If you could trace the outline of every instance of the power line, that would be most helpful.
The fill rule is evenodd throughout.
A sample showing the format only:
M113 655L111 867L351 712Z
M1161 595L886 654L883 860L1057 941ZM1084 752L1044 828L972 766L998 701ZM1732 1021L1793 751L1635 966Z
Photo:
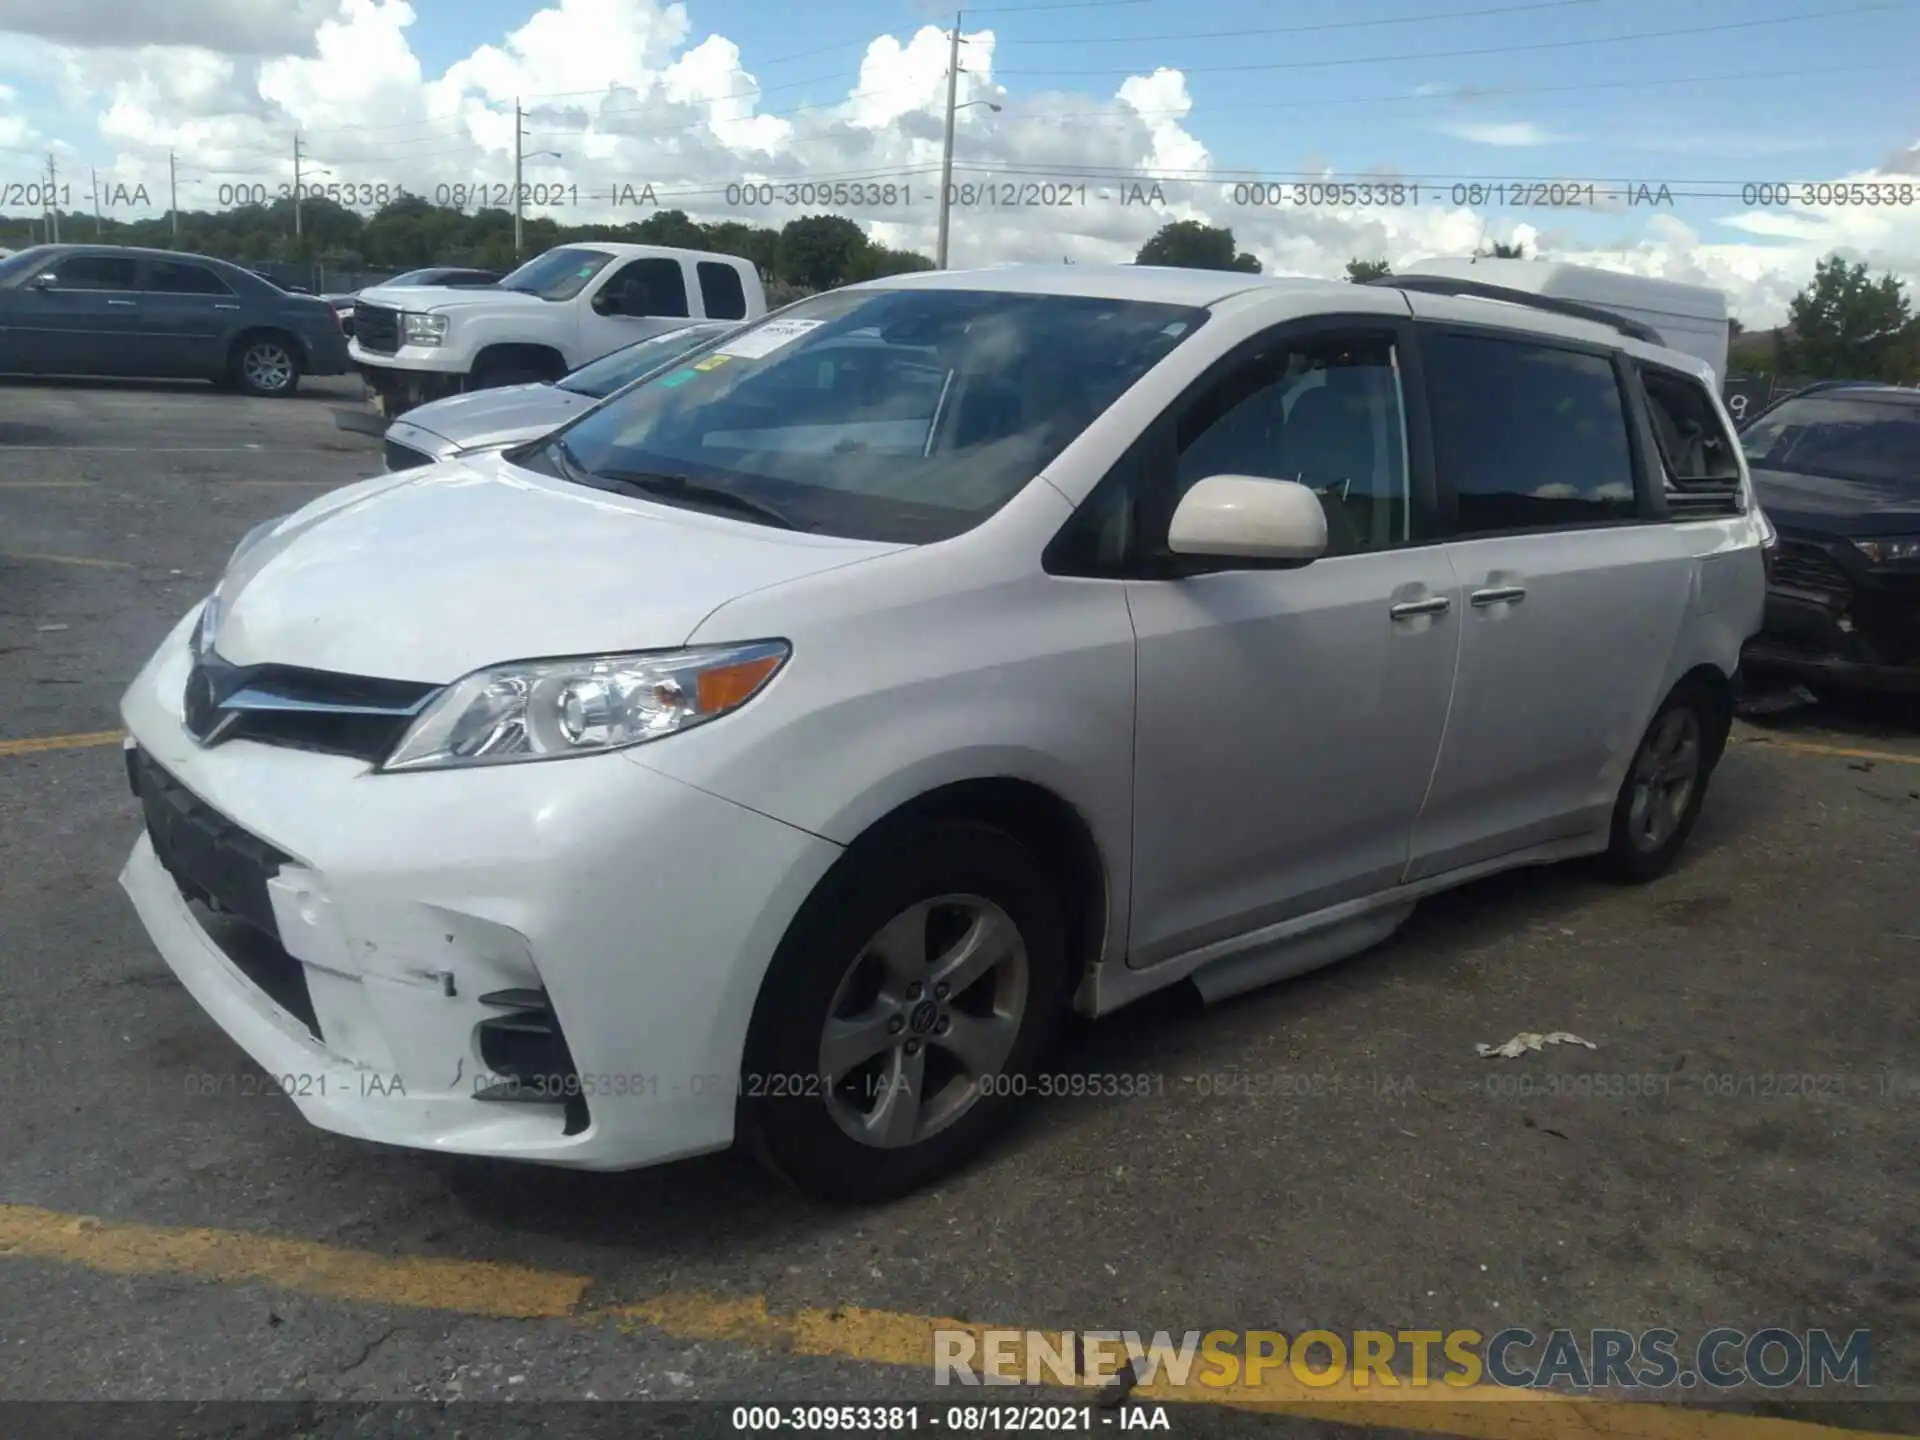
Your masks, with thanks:
M1221 31L1182 31L1150 35L1023 38L1013 42L1022 47L1037 45L1072 45L1138 43L1186 40L1203 40L1314 33L1398 25L1405 25L1560 9L1597 4L1603 0L1529 0L1525 3L1412 15Z
M1158 69L1176 70L1186 74L1278 71L1502 54L1527 53L1670 38L1677 38L1909 8L1900 3L1885 3L1660 31L1645 31L1632 34L1448 50L1428 50L1359 57L1325 58L1299 61L1199 66L1161 64ZM1085 76L1130 75L1141 73L1138 66L1106 67L1086 69L997 70L997 76Z

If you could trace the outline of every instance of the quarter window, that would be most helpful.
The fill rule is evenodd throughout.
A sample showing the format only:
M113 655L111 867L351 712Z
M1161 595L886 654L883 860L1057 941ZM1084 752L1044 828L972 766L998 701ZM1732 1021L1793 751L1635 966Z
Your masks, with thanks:
M1398 369L1390 339L1346 337L1296 342L1259 355L1234 369L1200 396L1179 422L1176 502L1196 481L1224 473L1296 481L1317 492L1328 517L1328 556L1383 550L1406 544L1411 536L1407 456Z
M1643 367L1641 374L1650 420L1663 467L1663 479L1669 507L1677 516L1736 512L1739 505L1739 469L1733 439L1727 433L1705 388L1696 379L1672 372Z
M1440 332L1423 342L1430 382L1436 452L1441 474L1457 496L1457 532L1467 535L1570 527L1631 519L1638 515L1632 456L1619 384L1608 357L1517 340Z

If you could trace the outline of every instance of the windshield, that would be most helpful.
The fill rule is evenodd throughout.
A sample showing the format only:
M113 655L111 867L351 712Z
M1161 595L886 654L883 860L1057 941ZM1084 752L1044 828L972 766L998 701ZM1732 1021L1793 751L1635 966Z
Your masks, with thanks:
M677 326L605 356L573 372L558 382L558 387L598 399L604 398L650 371L689 353L735 327L724 325Z
M610 253L588 248L568 247L550 251L526 263L500 281L500 287L532 294L549 301L563 301L573 297L614 258Z
M1920 396L1907 400L1829 394L1789 400L1761 417L1741 435L1741 445L1751 466L1843 479L1873 481L1904 481L1920 490Z
M836 292L815 297L725 339L700 358L645 381L596 410L537 452L549 472L617 482L635 477L727 492L789 518L796 528L872 540L925 543L956 535L983 520L1021 490L1096 417L1205 321L1204 309L1087 297L908 288Z

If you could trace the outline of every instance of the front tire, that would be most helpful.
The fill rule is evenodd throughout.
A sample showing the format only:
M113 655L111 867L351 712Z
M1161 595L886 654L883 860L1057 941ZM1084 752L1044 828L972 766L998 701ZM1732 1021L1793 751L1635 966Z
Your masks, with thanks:
M865 1202L905 1193L957 1168L1006 1125L1030 1088L1028 1082L1064 1005L1067 934L1059 899L1027 849L1001 830L970 822L944 822L850 851L799 914L773 961L750 1026L738 1113L739 1134L761 1161L805 1191L830 1199Z
M237 388L247 395L270 398L286 398L296 393L300 377L299 355L292 343L279 336L256 335L243 338L235 347L232 359L231 378Z
M1613 812L1605 868L1616 880L1633 885L1653 880L1671 868L1696 823L1725 738L1727 717L1706 686L1691 680L1676 688L1650 722L1621 786Z

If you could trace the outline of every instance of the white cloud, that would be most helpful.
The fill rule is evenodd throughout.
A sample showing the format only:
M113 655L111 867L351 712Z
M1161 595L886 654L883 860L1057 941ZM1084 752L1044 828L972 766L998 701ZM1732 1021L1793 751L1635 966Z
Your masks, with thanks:
M189 46L233 54L273 55L312 52L316 26L338 8L334 0L151 0L0 0L0 31L90 47Z
M522 23L431 73L411 43L419 0L196 0L194 7L151 0L0 0L0 22L22 33L0 45L0 79L95 116L93 135L68 134L61 161L164 197L170 149L180 158L183 206L211 207L226 182L286 183L297 129L309 167L340 181L403 185L431 197L439 184L511 178L514 100L525 103L528 153L527 179L576 186L579 204L547 212L567 222L641 218L610 203L614 185L653 186L663 206L776 226L801 213L835 210L860 218L882 242L932 253L949 41L934 22L870 39L837 98L802 88L756 48L699 29L687 4L650 0L530 0ZM1166 67L1124 78L1106 92L1009 93L995 78L999 42L988 29L964 34L960 110L954 179L993 203L960 206L952 221L952 262L1127 261L1160 223L1187 217L1225 226L1274 273L1338 276L1349 258L1410 260L1466 252L1487 241L1522 239L1532 254L1727 287L1735 311L1752 326L1775 322L1821 256L1836 249L1910 277L1920 277L1920 206L1743 209L1690 199L1692 225L1666 211L1621 206L1573 225L1562 211L1487 212L1462 206L1262 205L1225 175L1194 127L1195 100L1188 75ZM1461 121L1445 131L1474 144L1513 148L1571 141L1534 121ZM797 207L780 203L785 183L891 182L893 202L863 209L807 191ZM0 145L46 147L19 95L0 91ZM728 186L774 181L773 205L726 204ZM1920 171L1920 146L1891 154L1882 169ZM1297 154L1271 162L1313 174L1326 162Z
M1436 126L1440 132L1472 143L1503 148L1530 148L1569 142L1580 137L1552 132L1532 121L1506 122L1454 122Z

